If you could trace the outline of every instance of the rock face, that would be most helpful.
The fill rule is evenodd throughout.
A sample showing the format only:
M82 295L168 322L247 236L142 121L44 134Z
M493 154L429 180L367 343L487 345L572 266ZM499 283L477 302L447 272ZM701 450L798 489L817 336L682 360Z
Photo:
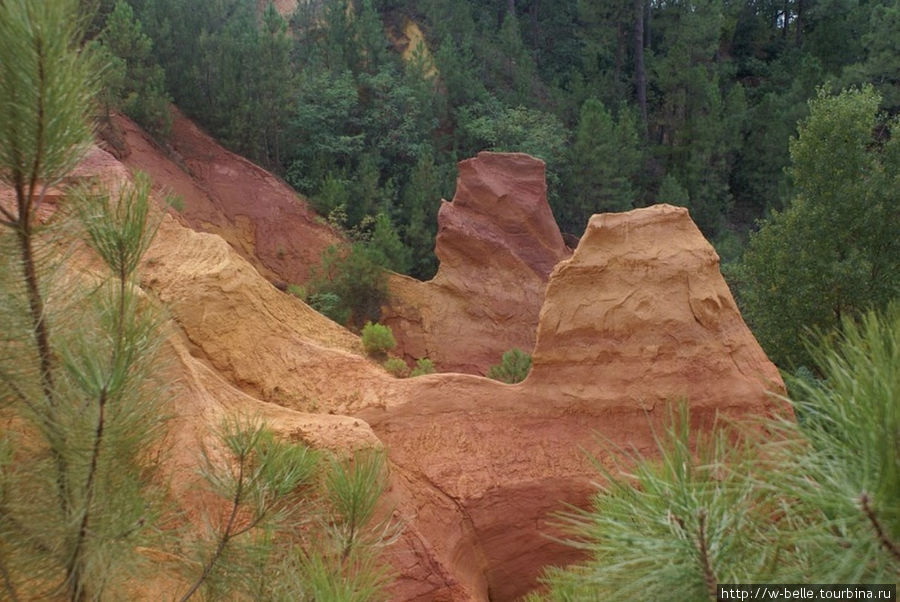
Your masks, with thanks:
M610 450L598 443L598 434L611 443L654 454L651 426L661 427L668 405L680 398L689 399L696 428L708 428L720 417L760 416L783 409L767 392L783 390L783 383L742 320L718 268L718 256L691 221L685 209L662 205L625 213L595 216L572 258L554 268L541 314L532 372L522 384L509 386L473 377L442 375L410 381L418 388L404 404L360 412L387 447L399 473L419 476L420 492L431 489L457 517L435 518L431 525L448 564L461 562L472 576L467 583L474 600L514 600L532 588L542 566L574 560L574 553L546 540L548 515L566 502L583 505L588 500L596 474L582 450L608 463Z
M135 124L124 116L115 116L116 126L122 133L129 152L122 160L130 169L144 171L150 175L158 192L171 192L181 199L180 217L194 229L217 234L223 238L268 279L296 283L305 282L309 274L309 268L318 263L323 249L341 240L338 234L316 217L315 212L286 183L247 160L225 149L173 107L172 133L169 142L172 152L166 154Z
M779 375L745 325L734 300L719 271L719 258L689 217L688 210L663 204L626 213L594 215L572 259L559 263L551 277L546 302L542 310L530 380L533 385L572 402L621 404L624 398L648 408L673 397L688 396L694 404L713 399L717 408L730 404L742 408L758 399L760 381L782 386ZM729 390L729 399L720 399L722 390Z
M766 358L742 320L718 268L718 258L683 209L662 205L625 213L595 216L571 259L551 226L534 160L520 155L485 155L465 164L457 196L441 210L441 272L429 284L402 280L410 288L421 287L443 303L444 314L422 306L431 329L421 331L421 341L436 336L463 341L471 353L489 354L476 342L502 337L504 324L521 333L527 316L516 312L499 319L510 297L541 307L530 317L536 337L533 372L519 385L507 385L469 374L439 374L398 381L360 354L358 338L272 287L253 266L215 234L191 231L171 215L164 220L142 268L142 287L169 310L173 422L169 471L174 492L188 501L200 448L222 417L233 412L263 416L280 435L330 449L385 446L390 457L391 479L387 499L407 526L402 538L384 553L398 576L388 599L400 601L512 601L533 587L542 567L576 560L578 554L547 539L550 514L567 503L586 505L597 476L585 452L608 464L611 452L597 438L653 454L652 426L660 426L672 400L689 398L696 428L707 428L719 417L757 416L783 409L766 391L784 389L776 369ZM111 179L126 177L115 159L95 150L81 171Z
M391 326L398 339L398 348L410 359L427 356L434 360L440 370L483 374L491 364L498 363L503 352L515 347L531 352L548 276L554 265L570 255L547 203L544 163L527 155L482 152L475 158L460 162L457 189L452 202L443 201L438 216L438 232L435 250L440 262L439 270L431 281L424 283L399 276L391 281L391 301L381 320Z

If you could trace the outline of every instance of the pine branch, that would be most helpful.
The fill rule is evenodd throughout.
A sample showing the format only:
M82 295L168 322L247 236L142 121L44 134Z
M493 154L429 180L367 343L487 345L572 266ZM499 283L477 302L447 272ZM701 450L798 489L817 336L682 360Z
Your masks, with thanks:
M900 563L900 549L895 542L893 542L883 528L874 510L869 503L870 499L867 493L863 492L860 496L859 500L864 513L872 525L878 540L881 544L891 555L896 560Z
M92 451L90 466L87 478L83 513L75 545L67 571L67 581L70 585L71 597L73 601L79 598L80 587L79 566L81 559L83 546L87 536L91 515L91 508L93 497L95 478L98 466L100 449L103 439L105 424L105 409L108 398L108 390L105 386L99 397L99 410Z
M17 220L15 216L9 211L4 207L0 204L0 213L7 219L4 221L0 221L3 225L12 228L17 224Z
M707 592L712 600L717 600L717 578L713 569L711 563L706 542L706 510L701 508L698 512L698 524L696 540L694 544L699 554L700 567L703 574L704 582ZM684 533L690 537L684 520L670 511L669 514L670 519L674 521Z
M698 513L698 549L706 587L709 596L711 600L717 600L717 578L712 567L707 547L705 527L706 527L706 513L705 509L701 509Z
M194 583L188 591L180 600L180 602L185 602L191 598L201 586L211 573L214 566L221 556L229 542L235 535L233 531L234 525L240 505L242 501L244 482L244 470L247 459L246 454L242 453L239 459L239 468L236 491L232 501L232 507L230 515L224 531L221 536L215 552L205 566L200 576Z

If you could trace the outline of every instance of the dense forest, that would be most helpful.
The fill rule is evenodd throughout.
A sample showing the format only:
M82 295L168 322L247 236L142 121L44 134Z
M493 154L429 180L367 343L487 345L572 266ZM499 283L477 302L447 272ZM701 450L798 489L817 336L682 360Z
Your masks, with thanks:
M590 215L665 202L688 207L694 220L716 247L743 302L753 304L759 295L741 288L760 281L759 267L736 266L758 221L787 207L822 174L795 165L789 144L810 112L808 101L827 103L827 96L852 87L869 100L860 150L867 166L889 174L876 198L895 199L896 152L888 152L892 117L900 107L900 6L889 0L670 1L508 0L479 1L325 0L302 2L286 20L268 3L239 0L193 3L176 0L82 0L95 10L91 36L117 67L107 71L106 106L120 106L163 141L168 127L166 103L169 99L231 148L280 175L313 203L319 212L369 244L384 267L425 279L435 274L434 238L439 198L452 196L456 162L486 149L527 152L546 160L551 207L563 231L580 236ZM843 306L861 309L872 305L870 297L846 301L840 294L807 315L801 307L789 320L823 328L838 324ZM836 177L858 180L830 197L837 208L872 185L865 169ZM780 364L797 363L800 343L774 342L762 336L765 347ZM896 260L877 274L888 290L878 292L878 306L897 292ZM883 208L861 221L896 226L897 211ZM827 141L808 139L815 161L835 150ZM881 239L860 252L887 258ZM404 35L411 23L424 34L422 44ZM749 308L756 331L765 322ZM867 289L857 281L835 286ZM871 270L868 264L834 268ZM842 244L859 240L853 234L843 237Z

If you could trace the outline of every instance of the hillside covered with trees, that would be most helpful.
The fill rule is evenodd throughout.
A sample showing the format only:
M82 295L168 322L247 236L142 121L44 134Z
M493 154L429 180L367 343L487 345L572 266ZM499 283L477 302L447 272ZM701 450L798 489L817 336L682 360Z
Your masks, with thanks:
M562 230L579 237L592 213L625 210L660 202L685 206L727 263L737 263L757 222L811 192L852 213L861 200L859 188L880 188L869 197L896 198L896 151L878 150L890 141L890 117L900 109L900 7L889 1L826 0L662 2L642 0L608 2L516 0L473 1L327 0L300 3L284 17L270 4L236 0L197 4L174 0L82 0L95 11L91 35L114 60L106 75L106 106L122 108L163 141L169 126L165 104L169 99L234 150L282 176L322 214L367 243L377 264L424 279L435 274L434 239L439 198L451 195L457 161L485 149L531 153L547 162L551 206ZM876 183L868 176L873 159L857 173L817 175L812 164L834 150L833 140L792 156L791 139L809 113L807 100L868 84L859 136L885 178ZM769 326L762 303L771 304L752 284L769 278L758 273L775 252L761 234L746 265L727 272L767 350L782 365L808 362L799 343L776 342L778 336L796 337L800 329ZM845 309L870 307L871 295L863 291L850 302L839 292L815 308L797 308L789 319L809 326L834 327ZM896 260L888 269L875 270L889 292L874 293L878 306L897 291ZM884 244L879 237L855 265L831 270L874 273L864 257ZM873 286L836 275L838 289L868 290ZM867 218L887 227L897 225L896 209ZM819 261L842 264L841 251L819 248ZM422 44L403 35L412 23L425 34ZM806 225L810 235L833 243L833 235ZM823 194L821 188L844 178L843 189ZM847 159L835 153L836 166Z

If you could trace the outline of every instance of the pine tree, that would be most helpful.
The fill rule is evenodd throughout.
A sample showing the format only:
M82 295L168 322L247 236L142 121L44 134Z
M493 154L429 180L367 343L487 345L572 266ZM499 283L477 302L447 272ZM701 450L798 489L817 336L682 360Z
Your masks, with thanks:
M119 0L112 11L100 36L101 45L111 59L121 61L121 67L112 69L105 83L110 89L106 93L112 105L122 110L153 135L165 138L171 125L171 117L168 106L169 100L165 87L165 78L163 70L152 55L152 40L143 32L140 21L136 19L129 4L123 0Z
M0 178L15 191L15 206L3 204L0 243L4 249L0 283L4 353L0 362L0 406L13 427L4 431L0 447L17 452L5 454L0 471L0 570L3 590L9 598L55 596L74 601L96 599L124 584L127 575L139 562L134 546L147 536L154 513L149 497L151 468L145 451L160 431L161 422L153 401L156 391L151 382L156 345L154 313L133 283L137 263L152 238L146 180L124 188L114 197L89 185L70 192L68 200L49 217L42 211L48 188L59 184L82 157L93 136L89 123L95 79L90 58L77 48L79 19L74 2L10 2L0 3L0 102L4 117L0 157ZM111 276L93 281L63 271L60 244L70 243L81 230Z
M582 107L579 121L569 159L570 171L567 175L567 213L563 218L565 228L573 232L582 232L590 216L595 213L613 211L626 211L632 207L638 193L634 184L640 165L641 154L635 120L629 111L623 109L616 120L601 102L590 98Z

